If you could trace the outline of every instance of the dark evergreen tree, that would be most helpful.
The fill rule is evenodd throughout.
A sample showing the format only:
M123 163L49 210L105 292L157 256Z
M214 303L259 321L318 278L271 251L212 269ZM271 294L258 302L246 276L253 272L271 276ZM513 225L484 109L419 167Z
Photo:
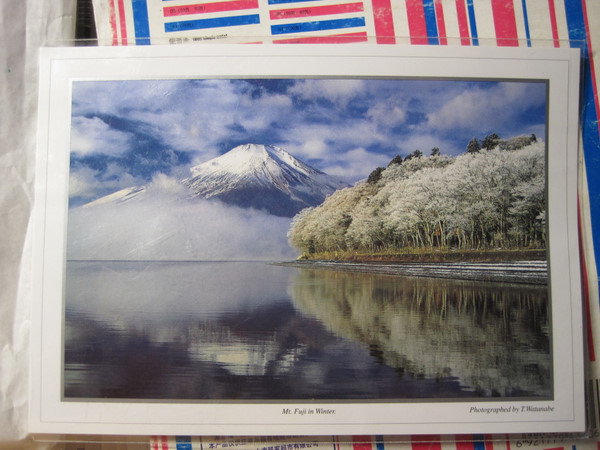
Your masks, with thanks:
M403 158L399 155L396 155L390 162L388 165L388 167L392 166L393 165L399 165L403 162Z
M377 167L376 169L372 171L367 180L368 184L374 184L378 182L381 178L382 174L385 169L386 168L381 167Z
M434 147L431 152L431 156L439 156L440 154L440 149L438 147Z
M498 134L494 133L492 133L484 138L482 142L481 147L483 149L490 150L496 147L500 142L500 138Z
M405 161L409 160L413 158L419 158L423 156L423 154L421 150L417 149L410 154L405 157L404 160Z
M478 153L481 149L480 143L476 137L473 137L469 142L466 149L467 153Z

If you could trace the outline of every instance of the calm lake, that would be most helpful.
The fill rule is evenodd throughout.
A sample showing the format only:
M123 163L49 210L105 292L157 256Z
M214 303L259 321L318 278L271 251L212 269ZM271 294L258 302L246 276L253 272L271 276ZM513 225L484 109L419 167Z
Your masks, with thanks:
M67 262L64 374L64 398L203 399L424 399L499 397L553 398L549 301L547 287L425 278L412 278L271 265L261 262Z

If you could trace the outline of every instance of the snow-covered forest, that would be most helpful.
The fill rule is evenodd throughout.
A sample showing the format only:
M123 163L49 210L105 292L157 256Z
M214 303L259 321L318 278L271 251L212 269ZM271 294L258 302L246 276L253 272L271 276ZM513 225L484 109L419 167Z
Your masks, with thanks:
M546 235L545 144L534 136L500 140L497 135L490 135L480 143L476 138L470 142L465 153L455 157L441 155L439 149L434 148L428 157L417 150L405 158L395 157L386 168L379 167L373 171L367 180L359 182L354 186L336 191L317 207L304 209L294 217L288 236L292 246L306 254L354 250L362 252L372 252L410 248L456 248L460 249L519 248L544 248Z

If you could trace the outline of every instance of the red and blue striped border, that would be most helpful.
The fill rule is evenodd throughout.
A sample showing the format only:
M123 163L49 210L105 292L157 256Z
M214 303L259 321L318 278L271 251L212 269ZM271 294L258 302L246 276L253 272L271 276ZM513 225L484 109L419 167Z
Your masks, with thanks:
M218 17L206 19L201 19L173 22L168 22L163 25L166 33L172 32L195 30L227 27L234 26L251 25L260 23L260 19L259 14L249 14L245 15L235 16Z
M364 6L362 2L356 2L354 3L348 3L332 5L327 5L311 7L292 8L271 10L270 13L270 19L274 20L294 18L305 17L311 17L323 15L341 14L363 12L364 10Z
M134 30L136 42L136 45L150 45L150 29L149 25L147 4L146 0L131 0L132 4L134 24ZM120 16L123 18L124 14ZM122 3L122 0L118 1Z
M586 0L565 0L570 43L571 47L581 48L583 64L582 66L583 74L581 85L581 136L587 173L600 173L600 126L598 122L599 113L598 94L595 72L590 34L590 29L587 17L587 10ZM591 206L590 211L591 215L592 237L595 258L597 262L600 256L600 176L590 176L587 181L588 193ZM596 361L593 334L594 330L591 325L591 311L587 265L581 248L582 282L586 320L588 351L588 358L590 362ZM580 235L582 232L581 215L578 204Z
M197 450L212 449L217 450L229 448L254 448L258 450L287 450L291 449L328 448L331 444L331 450L384 450L388 448L407 450L511 450L511 442L517 447L525 445L530 448L549 450L577 450L577 445L572 443L560 446L553 445L534 444L534 440L529 441L525 438L512 440L506 435L490 435L476 434L472 435L442 436L438 435L416 435L403 438L396 436L385 437L381 435L359 435L344 437L337 436L314 438L307 442L301 440L287 439L279 445L269 439L265 440L250 438L248 442L243 442L248 438L237 438L231 442L226 439L213 441L197 437L183 436L172 437L162 436L151 436L150 443L150 450ZM600 443L595 444L596 449L600 450Z
M163 17L173 17L197 14L203 14L219 12L253 9L258 9L258 0L230 0L228 1L209 2L182 6L168 7L163 8Z
M308 22L289 23L278 25L271 25L271 34L275 36L285 34L300 33L316 31L331 30L337 30L346 28L363 27L365 26L365 19L362 17L357 17L353 18L336 19Z

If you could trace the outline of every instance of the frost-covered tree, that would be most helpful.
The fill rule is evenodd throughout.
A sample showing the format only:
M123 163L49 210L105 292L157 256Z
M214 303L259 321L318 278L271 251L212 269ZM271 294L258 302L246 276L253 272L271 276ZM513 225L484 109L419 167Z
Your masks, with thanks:
M525 147L537 141L535 135L530 136L519 136L511 138L507 140L501 140L499 143L499 148L503 150L514 151Z
M347 246L346 239L346 232L353 222L354 212L362 200L371 196L376 189L373 185L366 183L362 183L351 188L347 188L336 191L317 207L304 209L293 219L288 236L291 245L306 253L346 250Z
M537 140L524 147L508 151L498 148L463 154L453 158L441 155L413 157L378 171L377 182L362 182L353 187L337 191L316 208L302 211L293 221L289 236L292 245L305 252L335 251L349 249L371 252L381 250L408 247L443 247L476 248L501 247L530 247L543 248L545 244L545 147L543 142Z

